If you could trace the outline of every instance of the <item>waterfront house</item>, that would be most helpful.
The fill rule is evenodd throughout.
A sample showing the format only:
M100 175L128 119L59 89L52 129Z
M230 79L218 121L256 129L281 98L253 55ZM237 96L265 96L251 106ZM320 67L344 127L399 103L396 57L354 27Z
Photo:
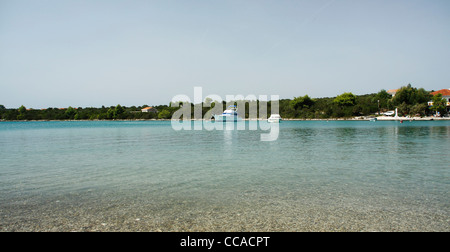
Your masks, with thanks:
M141 110L143 113L151 113L149 112L153 113L155 113L159 112L155 109L157 108L150 107L146 107Z
M438 94L442 94L442 96L447 102L447 112L450 112L450 89L444 89L430 93L434 96ZM431 100L429 103L428 101L428 106L433 106L433 102Z

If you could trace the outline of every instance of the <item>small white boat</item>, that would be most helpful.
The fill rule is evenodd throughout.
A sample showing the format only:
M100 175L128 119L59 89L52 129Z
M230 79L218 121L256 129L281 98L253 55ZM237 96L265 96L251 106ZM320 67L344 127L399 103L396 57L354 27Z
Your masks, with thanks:
M396 112L394 111L390 111L383 113L383 115L388 116L392 116L396 114Z
M239 117L237 111L237 106L235 105L231 105L220 115L214 115L214 118L216 122L233 122L242 121L242 118Z
M282 119L280 115L278 114L273 114L269 117L268 122L271 123L278 123L282 121Z

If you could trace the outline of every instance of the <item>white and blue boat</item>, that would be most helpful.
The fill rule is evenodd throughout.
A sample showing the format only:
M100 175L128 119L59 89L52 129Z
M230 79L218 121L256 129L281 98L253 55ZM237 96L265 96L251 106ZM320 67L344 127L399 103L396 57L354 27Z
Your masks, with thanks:
M242 121L242 118L239 117L237 111L238 110L236 105L231 105L220 115L214 115L214 118L216 122L233 122Z

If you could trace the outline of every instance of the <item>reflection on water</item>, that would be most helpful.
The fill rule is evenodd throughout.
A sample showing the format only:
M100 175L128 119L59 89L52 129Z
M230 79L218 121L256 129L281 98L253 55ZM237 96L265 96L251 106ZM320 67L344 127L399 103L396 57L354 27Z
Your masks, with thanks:
M224 139L223 137L224 145L228 148L225 150L231 150L233 141L233 134L234 132L230 130L224 130L223 133Z

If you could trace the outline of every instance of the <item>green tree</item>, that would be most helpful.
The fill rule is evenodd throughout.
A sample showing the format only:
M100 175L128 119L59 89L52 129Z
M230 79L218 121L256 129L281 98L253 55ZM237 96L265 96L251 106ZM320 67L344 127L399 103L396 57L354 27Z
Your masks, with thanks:
M334 103L338 105L338 106L345 107L354 106L356 103L356 97L354 94L350 93L344 93L338 96L334 99Z
M27 111L26 107L22 105L18 110L19 114L18 116L17 114L17 120L22 120L26 119Z
M411 106L409 105L405 102L404 102L398 106L398 112L403 115L405 116L410 114Z
M4 119L2 118L5 117L3 113L3 111L7 110L6 109L5 106L1 105L0 106L0 119Z
M295 97L290 103L290 104L294 109L299 110L297 109L309 108L314 105L314 100L312 99L307 95L306 95L302 97Z
M171 117L172 116L170 111L166 109L162 110L158 115L158 118L161 119L170 119Z
M65 111L65 115L67 119L72 120L73 120L77 112L76 111L74 108L69 106L67 110Z
M394 106L398 106L404 103L408 105L414 105L420 103L426 103L432 98L429 92L428 92L422 88L419 89L412 87L411 84L408 85L400 88L397 92L395 96L392 100Z
M113 114L113 118L116 119L121 119L121 115L125 112L124 108L119 104L115 107Z
M25 114L27 111L26 107L22 105L18 110L20 114Z
M444 98L443 98L442 94L438 94L432 97L433 106L431 108L432 111L436 111L436 115L438 112L442 115L444 115L446 112L446 106L447 100Z
M104 119L114 119L115 109L111 108L110 107L106 113L106 118ZM103 116L100 117L103 119Z
M372 102L373 103L377 104L377 109L379 108L380 110L385 109L389 109L389 102L392 97L393 96L386 92L384 89L379 92L373 97Z
M417 104L411 107L410 113L414 115L426 116L428 107L426 104L420 103L422 104Z

